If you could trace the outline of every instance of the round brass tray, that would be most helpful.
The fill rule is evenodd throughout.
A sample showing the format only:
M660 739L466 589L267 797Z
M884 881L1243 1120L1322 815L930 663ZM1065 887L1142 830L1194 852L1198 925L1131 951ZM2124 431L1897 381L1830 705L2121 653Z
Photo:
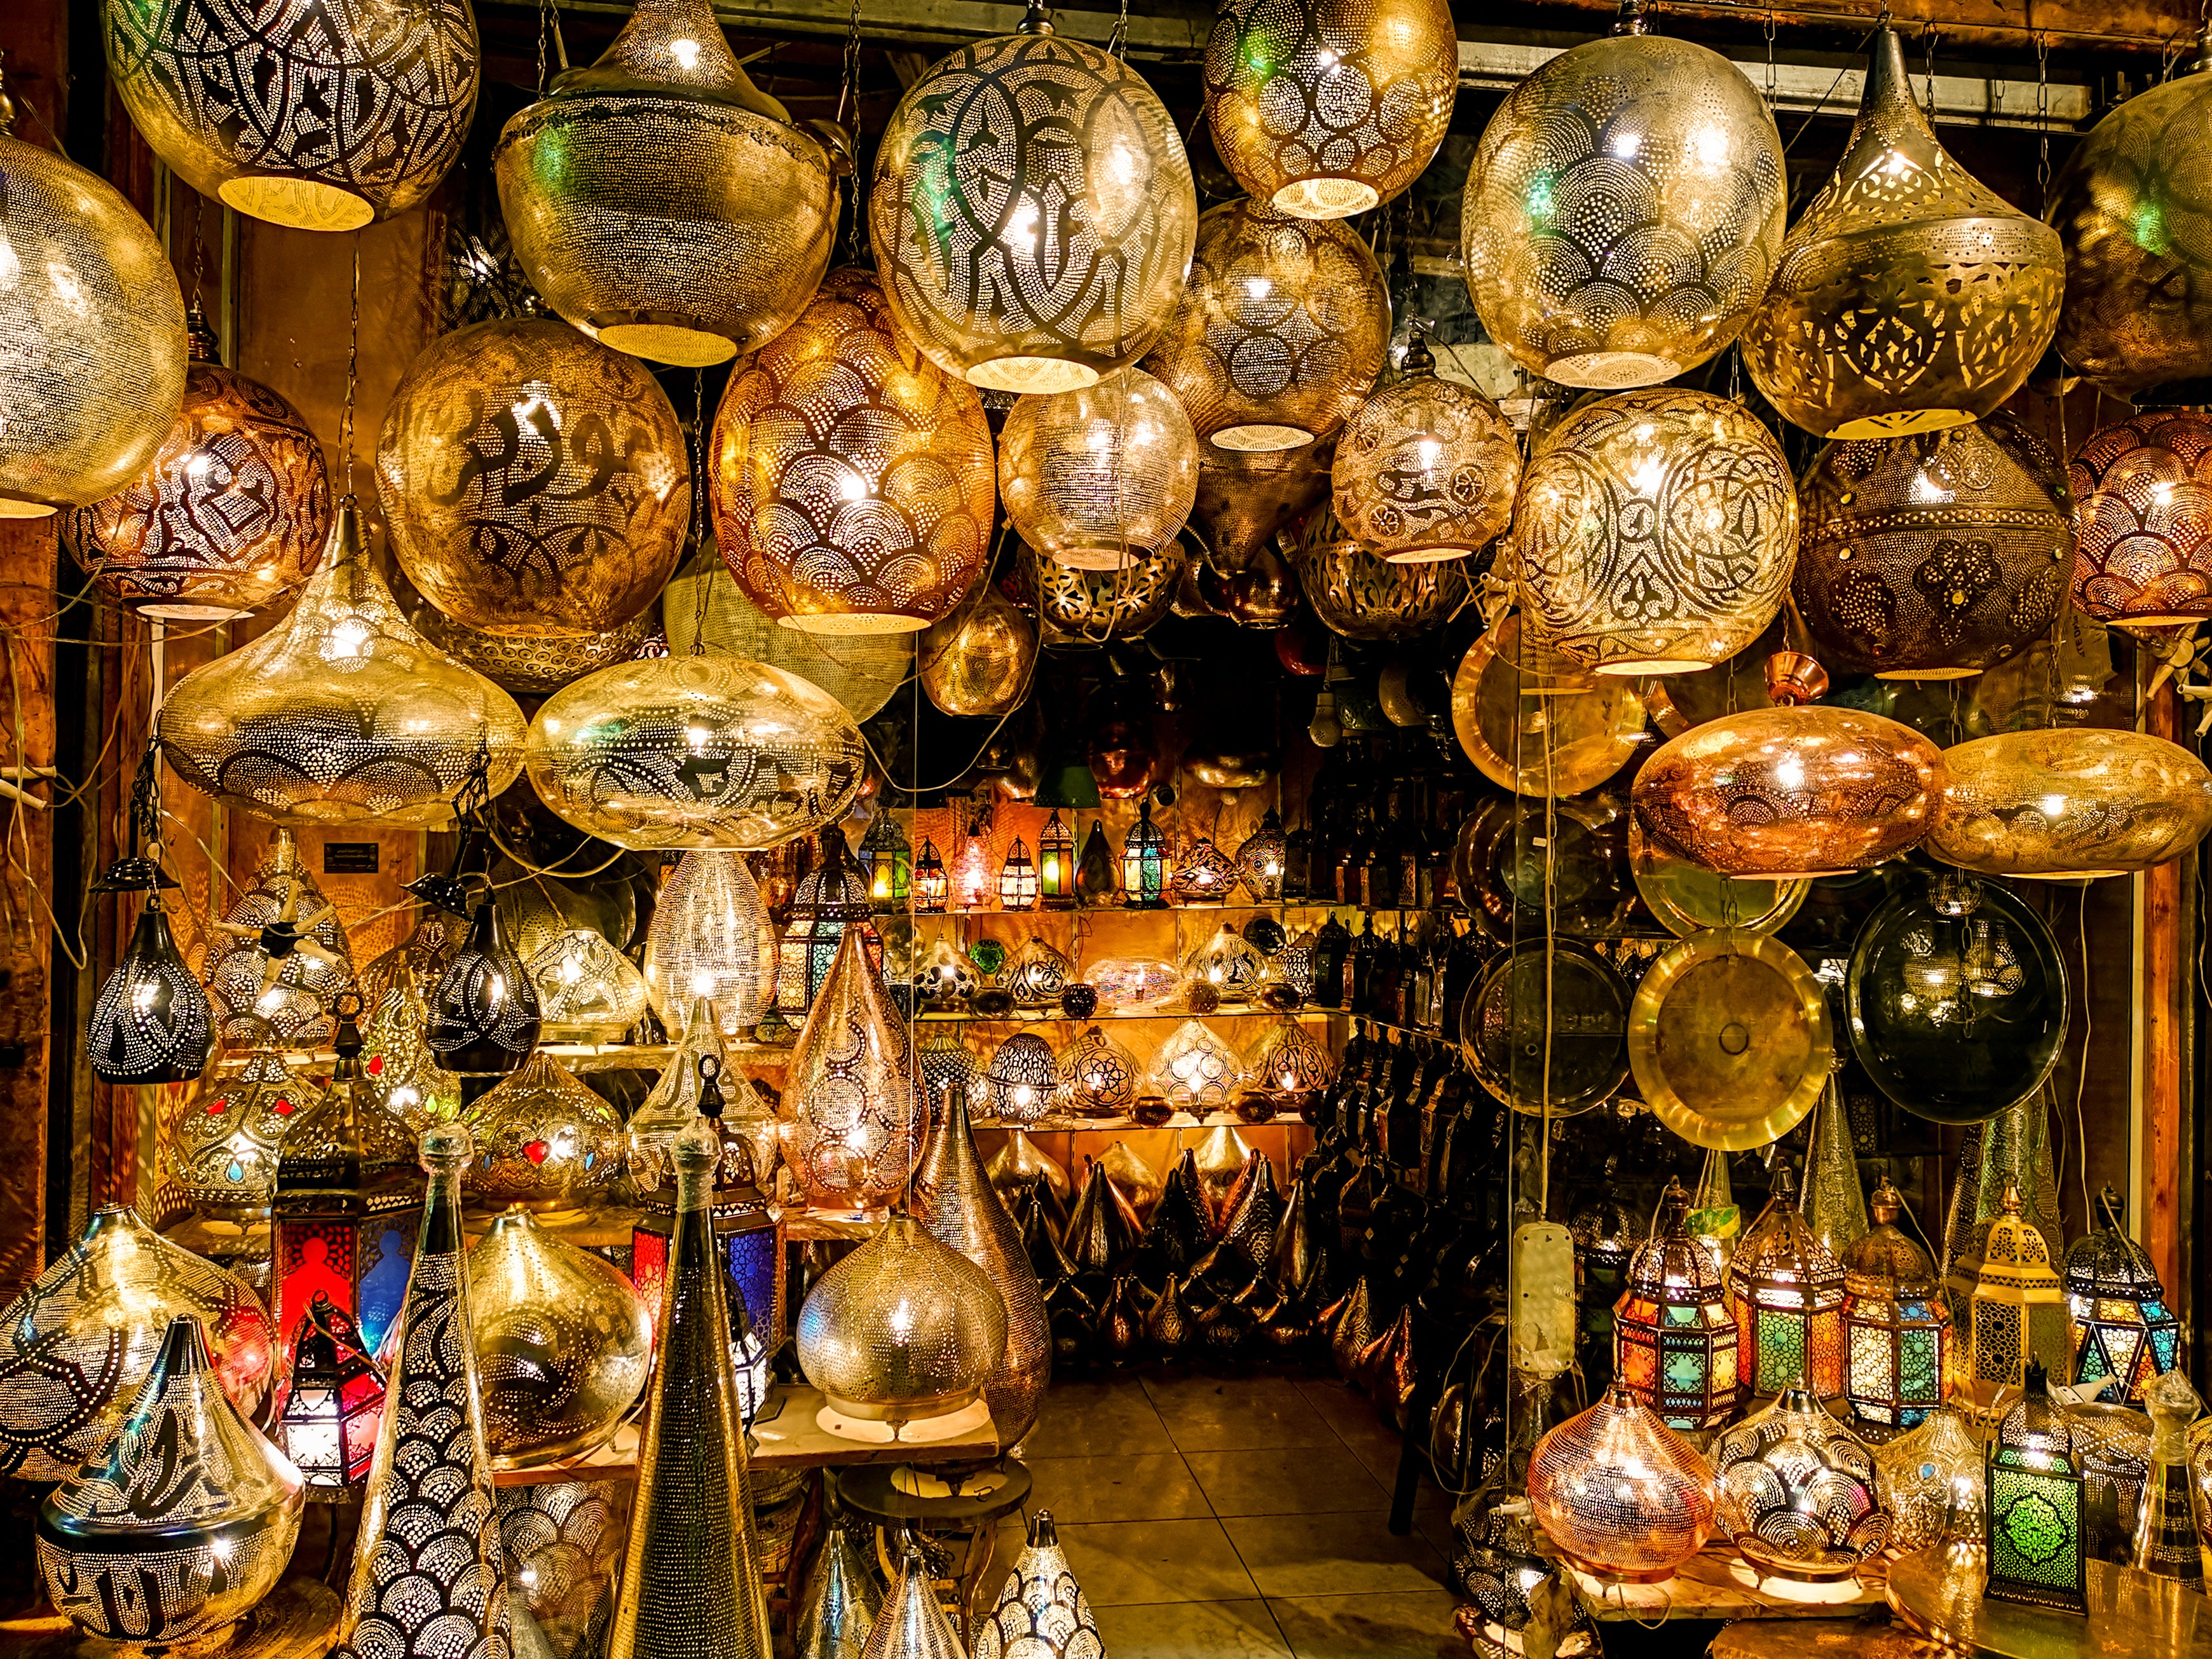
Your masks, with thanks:
M1631 1007L1626 1034L1630 1065L1645 1103L1664 1126L1698 1146L1726 1152L1765 1146L1805 1118L1826 1084L1834 1054L1831 1024L1822 986L1802 958L1771 937L1735 929L1695 933L1668 948L1644 975Z
M1591 675L1555 651L1534 642L1523 646L1520 617L1510 614L1473 642L1455 673L1450 691L1453 729L1469 759L1490 781L1523 795L1565 797L1593 789L1617 773L1637 749L1645 726L1645 709L1632 679Z
M1948 1562L1944 1548L1935 1547L1903 1557L1890 1565L1885 1594L1891 1607L1908 1626L1955 1651L2024 1659L2212 1659L2212 1601L2169 1579L2094 1559L2087 1563L2086 1616L1985 1598L1986 1568L1978 1561Z
M1776 933L1794 917L1812 889L1811 878L1774 880L1729 878L1675 857L1651 845L1631 814L1627 832L1631 870L1638 892L1656 920L1678 938L1724 927L1759 934Z

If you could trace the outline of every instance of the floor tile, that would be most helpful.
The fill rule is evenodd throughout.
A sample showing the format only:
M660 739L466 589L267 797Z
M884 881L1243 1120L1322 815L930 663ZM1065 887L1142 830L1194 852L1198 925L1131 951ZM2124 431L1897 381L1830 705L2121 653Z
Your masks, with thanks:
M1145 1389L1133 1378L1111 1381L1054 1380L1046 1394L1036 1425L1024 1438L1021 1449L1025 1458L1118 1455L1174 1452L1175 1445Z
M1059 1524L1203 1518L1215 1512L1182 1456L1172 1452L1142 1455L1035 1458L1025 1460L1033 1484L1028 1508L1048 1510Z
M1403 1438L1393 1424L1386 1422L1366 1395L1333 1380L1303 1378L1297 1383L1302 1396L1371 1470L1394 1469Z
M1385 1509L1360 1512L1250 1516L1226 1520L1221 1522L1261 1594L1268 1598L1413 1591L1442 1584L1445 1564L1434 1548L1417 1533L1401 1539L1388 1533Z
M1094 1607L1143 1603L1208 1601L1251 1598L1259 1593L1218 1521L1209 1519L1073 1525L1059 1529L1073 1573Z
M1213 1514L1224 1517L1371 1510L1389 1503L1389 1493L1348 1449L1340 1447L1311 1446L1185 1454L1185 1460Z
M1115 1659L1290 1659L1291 1652L1263 1601L1234 1600L1207 1602L1150 1604L1094 1608L1107 1652Z
M1271 1375L1227 1376L1201 1374L1182 1377L1146 1376L1143 1383L1176 1447L1185 1453L1295 1447L1334 1446L1340 1438L1288 1379Z
M1432 1589L1381 1594L1270 1599L1267 1604L1297 1659L1449 1659L1466 1654L1466 1642L1456 1635L1451 1620L1453 1598L1443 1589Z

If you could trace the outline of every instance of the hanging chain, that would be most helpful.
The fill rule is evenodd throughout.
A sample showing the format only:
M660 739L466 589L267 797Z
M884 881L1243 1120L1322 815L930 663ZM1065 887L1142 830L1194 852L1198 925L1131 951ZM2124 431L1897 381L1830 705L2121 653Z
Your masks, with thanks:
M703 369L695 369L693 426L691 439L692 480L689 540L695 554L703 544L705 488L704 483L705 430L703 418ZM704 636L712 587L712 567L703 570L695 583L695 617L691 655L703 655L708 648Z
M536 44L536 88L539 99L544 97L547 89L548 43L550 28L550 0L538 0L538 24Z
M191 283L189 309L198 310L201 305L204 259L204 256L203 221L205 198L194 190L189 260Z
M1774 13L1766 14L1764 27L1765 53L1765 101L1771 116L1776 107L1778 94L1778 74L1775 51L1778 20Z
M358 368L359 308L361 257L361 233L356 229L352 237L349 335L345 383L341 420L341 446L345 473L345 497L351 498L354 489L354 442L355 410Z
M2047 72L2049 44L2047 36L2039 30L2034 37L2038 71L2036 92L2036 117L2039 131L2039 160L2037 173L2039 211L2047 210L2049 204L2050 156L2050 89Z
M1925 100L1928 117L1931 124L1935 120L1936 106L1935 82L1935 64L1936 47L1941 34L1931 29L1928 31L1925 59Z
M1127 41L1129 21L1127 0L1121 0L1118 18L1107 48L1109 53L1126 64L1127 56Z
M860 81L861 47L860 0L852 0L844 49L837 122L850 136L851 148L857 161L841 185L848 200L848 246L850 262L858 264L867 263L865 253L865 230L862 222L865 203L857 159L860 122Z

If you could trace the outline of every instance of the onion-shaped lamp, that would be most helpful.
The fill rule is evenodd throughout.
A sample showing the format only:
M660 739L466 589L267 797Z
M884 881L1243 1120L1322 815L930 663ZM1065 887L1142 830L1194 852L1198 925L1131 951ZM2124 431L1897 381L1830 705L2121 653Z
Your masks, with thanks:
M1916 1428L1874 1446L1877 1492L1890 1517L1890 1549L1901 1557L1944 1542L1959 1518L1979 1518L1984 1501L1984 1478L1983 1447L1962 1413L1949 1405L1934 1407Z
M1769 1204L1739 1243L1726 1272L1727 1300L1738 1326L1738 1379L1747 1395L1774 1395L1792 1388L1804 1388L1823 1400L1842 1394L1844 1384L1842 1306L1844 1292L1844 1269L1812 1234L1797 1207L1795 1182L1786 1163L1776 1165Z
M1418 334L1407 349L1401 378L1372 396L1350 422L1339 441L1332 474L1335 515L1346 532L1368 552L1394 563L1420 563L1470 556L1502 534L1510 520L1522 471L1518 439L1495 404L1478 391L1437 375L1433 355Z
M526 964L540 1005L543 1040L557 1042L607 1043L617 1042L642 1019L650 1006L647 987L636 966L593 929L571 929L538 951Z
M478 323L436 339L410 363L388 405L377 451L377 480L397 562L415 587L441 613L465 627L501 636L574 636L615 630L647 610L673 574L690 516L690 483L684 435L669 398L641 363L552 318L523 316Z
M2021 1386L2027 1367L2069 1369L2074 1346L2069 1310L2042 1231L2022 1216L2019 1189L2008 1184L2002 1195L2000 1215L1989 1226L1969 1306L1970 1337L1966 1370L1979 1397L1991 1398L1997 1390Z
M1806 204L1784 244L1773 282L1743 334L1743 362L1756 386L1788 419L1819 436L1845 439L1891 438L1936 430L1986 417L2023 385L2059 325L2063 261L2058 234L1973 179L1945 150L1911 89L1899 33L1886 25L1875 28L1858 118L1830 181Z
M1279 811L1271 807L1266 811L1254 833L1239 844L1235 856L1239 880L1249 899L1256 904L1273 904L1283 897L1287 856L1287 840Z
M1182 301L1143 366L1179 398L1198 437L1218 450L1267 452L1300 448L1331 435L1361 407L1384 366L1392 318L1388 287L1367 244L1340 222L1293 218L1249 200L1211 208L1201 218Z
M312 1109L321 1091L295 1075L280 1054L265 1051L249 1055L241 1072L208 1088L190 1102L177 1125L172 1151L176 1177L185 1201L197 1214L240 1220L264 1220L270 1213L279 1146L293 1120Z
M1059 1062L1060 1092L1070 1109L1081 1116L1115 1117L1126 1115L1135 1100L1144 1079L1141 1065L1129 1048L1104 1033L1102 1027L1094 1024L1085 1028L1063 1051Z
M527 969L501 937L497 906L491 897L480 900L471 915L468 933L432 990L424 1035L432 1054L447 1070L461 1075L502 1075L515 1070L535 1051L541 1032L541 1011Z
M2015 732L1972 740L1943 751L1946 782L1928 825L1924 849L1945 862L1985 875L2063 880L2094 878L2148 869L2186 853L2212 830L2212 770L2183 746L2156 736L2129 731L2075 728Z
M1176 397L1152 376L1132 368L1086 388L1018 399L999 436L998 485L1009 522L1031 549L1049 560L1082 570L1115 570L1165 549L1182 529L1196 500L1200 453L1192 423Z
M814 1208L868 1219L880 1217L919 1159L929 1114L913 1077L908 1042L857 928L846 930L827 976L810 1010L787 1067L783 1101L790 1127L785 1152Z
M1666 387L1620 393L1571 416L1552 429L1526 466L1509 545L1525 613L1557 651L1601 674L1676 673L1710 668L1755 642L1787 597L1798 538L1798 498L1786 459L1771 432L1740 405L1697 391Z
M733 372L715 415L709 466L717 546L740 591L769 618L808 634L862 635L916 631L945 617L971 589L988 553L995 510L992 441L977 392L931 362L894 323L895 312L873 272L854 266L833 272L793 326Z
M1527 1480L1531 1510L1545 1534L1571 1563L1601 1577L1634 1583L1664 1582L1703 1547L1716 1525L1713 1472L1701 1454L1617 1383L1596 1405L1550 1431L1530 1454Z
M1905 1206L1901 1196L1885 1177L1869 1200L1874 1225L1843 1252L1844 1376L1843 1392L1864 1436L1881 1442L1917 1426L1941 1404L1948 1371L1951 1329L1935 1265L1925 1250L1894 1224Z
M2081 611L2101 622L2129 628L2193 625L2212 617L2212 419L2196 409L2154 409L2124 416L2090 435L2073 455L2068 472L2079 538L2073 578L2073 599ZM2212 94L2212 76L2190 77Z
M1674 1429L1703 1430L1719 1426L1735 1414L1738 1398L1737 1327L1726 1304L1720 1262L1688 1230L1688 1198L1678 1182L1670 1178L1657 1223L1630 1262L1626 1285L1613 1310L1614 1385Z
M1186 985L1204 984L1212 989L1221 1004L1244 1004L1255 1000L1262 979L1263 960L1259 951L1237 932L1233 924L1224 922L1206 942L1194 949L1183 961L1182 974Z
M907 88L878 146L869 212L870 237L887 274L886 289L902 331L946 372L994 391L1048 393L1089 386L1137 361L1178 301L1198 220L1195 185L1175 119L1144 80L1109 52L1053 33L1042 0L1033 0L1018 32L963 46L931 66Z
M1334 1078L1335 1068L1327 1050L1299 1022L1286 1016L1272 1024L1255 1043L1245 1060L1245 1070L1254 1088L1269 1094L1286 1109L1299 1110L1320 1094Z
M946 715L994 718L1012 714L1027 694L1038 656L1039 637L1035 620L1005 595L988 574L964 601L921 635L916 646L919 683L933 706Z
M1057 1005L1063 989L1077 979L1073 963L1069 957L1041 937L1033 934L1007 957L998 976L1000 984L1012 995L1018 1007L1041 1010Z
M270 1045L298 1049L319 1048L329 1042L335 1030L332 1012L337 998L356 988L356 978L343 921L301 860L291 830L281 828L248 887L213 929L222 939L204 963L219 1039L230 1045Z
M1243 1061L1222 1038L1197 1019L1187 1019L1157 1049L1149 1069L1151 1085L1155 1091L1197 1115L1225 1108L1248 1077Z
M1169 890L1178 906L1205 907L1224 904L1233 896L1240 878L1237 866L1231 860L1216 846L1210 836L1200 835L1179 860L1169 882Z
M787 327L813 294L828 264L836 228L835 176L848 169L843 134L793 124L782 105L757 90L737 61L707 0L647 0L593 66L562 72L546 96L514 114L502 129L493 158L503 218L521 269L556 313L618 350L690 368L717 363L766 343Z
M470 1132L472 1152L464 1174L464 1191L477 1206L497 1210L514 1204L538 1212L574 1212L592 1206L621 1170L623 1136L621 1119L612 1106L541 1049L465 1109L460 1118Z
M1720 1432L1709 1453L1716 1480L1717 1521L1755 1574L1806 1583L1826 1583L1855 1576L1887 1542L1888 1516L1879 1502L1875 1467L1868 1447L1803 1388L1790 1388L1766 1408Z
M2122 1224L2119 1200L2108 1184L2099 1194L2102 1225L2075 1241L2065 1252L2061 1276L2074 1328L2074 1363L2069 1373L2078 1385L2098 1385L2108 1378L2117 1379L2118 1397L2131 1404L2140 1402L2153 1379L2175 1368L2179 1329L2154 1263Z
M520 772L525 726L514 700L489 680L431 647L407 622L370 561L354 499L341 500L323 559L284 622L252 642L195 669L172 690L156 720L163 755L183 780L223 804L279 823L330 826L373 823L401 827L437 827L451 823L453 799L480 763L495 797Z
M647 932L642 972L654 1010L665 1028L679 1037L685 1032L695 998L708 999L726 1036L740 1037L751 1030L775 999L779 961L778 935L743 853L707 849L687 852L661 889Z
M1486 126L1468 173L1462 211L1462 244L1470 295L1489 335L1530 373L1570 386L1609 390L1653 385L1679 376L1723 350L1741 332L1767 288L1784 243L1787 181L1780 137L1759 92L1732 63L1703 46L1646 34L1639 8L1626 7L1612 38L1587 42L1551 59L1515 86Z

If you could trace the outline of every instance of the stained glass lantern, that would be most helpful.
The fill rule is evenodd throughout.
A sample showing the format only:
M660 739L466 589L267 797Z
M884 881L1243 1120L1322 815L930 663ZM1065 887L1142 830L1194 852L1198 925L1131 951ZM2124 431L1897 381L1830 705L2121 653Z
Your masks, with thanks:
M1978 1527L1984 1503L1984 1453L1978 1437L1961 1413L1947 1404L1931 1408L1917 1427L1877 1445L1874 1450L1878 1494L1890 1517L1890 1548L1898 1556L1908 1555L1944 1541L1957 1518L1971 1517Z
M1000 1042L986 1071L988 1114L1006 1125L1033 1126L1052 1111L1058 1099L1059 1064L1047 1040L1034 1031L1020 1031Z
M743 853L698 849L685 853L661 888L647 934L642 972L654 1011L671 1036L684 1036L694 999L705 998L711 1003L726 1036L740 1037L753 1030L775 996L779 970L779 936Z
M1189 418L1171 391L1142 371L1126 370L1091 387L1019 398L1006 416L999 441L999 485L1008 522L1030 550L1045 560L1078 569L1117 572L1160 554L1182 530L1195 501L1201 453Z
M914 866L914 890L915 908L920 914L941 914L946 911L949 896L949 881L942 858L932 842L926 838Z
M1797 1206L1795 1182L1786 1163L1775 1168L1769 1204L1740 1243L1726 1272L1728 1304L1738 1326L1738 1378L1747 1394L1771 1395L1802 1386L1823 1399L1839 1395L1844 1387L1842 1309L1844 1290L1843 1269L1811 1234Z
M805 1015L822 987L846 931L855 932L866 950L872 969L880 974L884 956L883 940L875 927L867 883L853 858L841 829L833 823L818 832L819 860L799 882L779 947L779 963L775 977L777 1006L786 1018L795 1022Z
M606 1043L618 1042L649 1012L648 989L637 968L594 929L571 929L545 946L526 963L541 1008L543 1041L559 1042Z
M992 390L1047 393L1089 386L1136 361L1170 317L1191 258L1199 212L1188 161L1174 119L1149 85L1110 53L1053 33L1042 3L1033 3L1018 33L973 43L936 62L908 88L878 146L868 222L899 328L947 372Z
M218 1036L224 1043L313 1050L327 1044L335 1028L330 1012L335 999L354 988L355 975L343 921L301 862L292 831L280 829L253 881L215 927L222 941L210 954L204 969Z
M309 1501L341 1502L366 1482L386 1394L385 1379L368 1350L359 1327L321 1291L314 1293L293 1342L290 1371L270 1414L270 1437L305 1477Z
M211 1007L206 993L178 950L159 891L149 890L122 957L100 988L86 1027L86 1052L96 1076L112 1085L149 1085L189 1082L204 1071L216 1041Z
M861 841L858 854L872 907L878 914L905 910L912 890L913 860L909 844L894 814L886 808L877 811Z
M1853 1577L1887 1543L1890 1520L1878 1500L1875 1465L1867 1446L1806 1390L1791 1387L1766 1408L1721 1431L1708 1454L1716 1474L1717 1521L1755 1574L1812 1583Z
M1613 1307L1613 1383L1674 1429L1699 1430L1717 1427L1734 1416L1739 1395L1737 1323L1727 1306L1720 1263L1688 1231L1688 1195L1670 1178L1656 1227L1629 1264L1625 1289Z
M1984 1595L1996 1599L2081 1613L2087 1608L2083 1482L2072 1429L2065 1413L2050 1399L2044 1365L2030 1358L2021 1378L2023 1395L2002 1419L1987 1455L1985 1515L1988 1577Z
M997 878L997 892L1000 908L1012 912L1036 908L1038 897L1037 869L1025 843L1017 836L1012 841Z
M1142 1077L1141 1065L1129 1049L1094 1024L1086 1027L1063 1051L1059 1062L1060 1091L1071 1109L1080 1116L1115 1117L1126 1115L1135 1101Z
M1871 1197L1873 1226L1843 1254L1845 1295L1843 1310L1845 1398L1867 1437L1881 1441L1917 1425L1941 1403L1948 1369L1951 1329L1935 1265L1923 1249L1894 1224L1905 1205L1897 1189L1884 1178Z
M2095 1385L2108 1378L2118 1380L2118 1398L2140 1403L2151 1381L2175 1367L2179 1332L2156 1270L2145 1249L2124 1231L2118 1197L2107 1184L2099 1194L2102 1225L2075 1241L2065 1252L2061 1277L2072 1320L2074 1346L2070 1374L2075 1384Z
M1279 812L1270 807L1252 835L1239 845L1235 856L1238 877L1248 896L1255 903L1272 904L1282 898L1286 854L1286 840Z
M1073 964L1067 957L1043 939L1033 934L1006 959L999 974L999 983L1012 994L1018 1006L1041 1010L1057 1005L1062 990L1076 980Z
M1252 1001L1258 994L1265 966L1260 952L1230 924L1224 923L1207 941L1193 951L1182 963L1185 982L1211 987L1221 1004L1239 1005Z
M1528 1486L1531 1510L1547 1538L1571 1563L1602 1578L1636 1583L1664 1582L1701 1549L1715 1528L1715 1492L1712 1469L1698 1450L1617 1382L1596 1405L1551 1431L1537 1444L1528 1463Z
M1210 836L1199 836L1178 863L1168 885L1176 902L1182 906L1207 906L1223 904L1232 896L1240 878L1237 866L1214 844Z
M789 1125L785 1152L814 1209L870 1219L880 1217L919 1159L929 1112L914 1079L906 1032L895 1020L889 997L856 929L848 929L799 1036L785 1073L783 1107Z
M465 1108L461 1120L470 1130L472 1152L464 1176L464 1191L477 1206L495 1210L514 1203L541 1212L575 1211L592 1206L620 1171L623 1136L621 1121L614 1108L540 1048L520 1066Z
M1149 1068L1151 1085L1159 1093L1196 1115L1226 1108L1241 1085L1249 1079L1243 1063L1228 1044L1199 1020L1188 1019L1176 1029L1157 1050Z
M952 875L954 908L964 913L988 908L996 873L992 866L988 807L979 805L969 818Z
M1076 852L1073 835L1055 808L1039 833L1037 853L1039 899L1044 909L1060 910L1074 908L1079 899L1076 889Z
M200 1215L240 1220L261 1219L270 1215L279 1146L294 1121L311 1109L321 1091L295 1077L279 1054L264 1051L249 1055L240 1073L215 1083L188 1103L179 1122L173 1152L175 1174L187 1203Z
M1978 1276L1969 1304L1970 1336L1966 1372L1981 1396L2021 1384L2030 1364L2047 1373L2055 1365L2063 1373L2073 1357L2073 1333L2068 1304L2042 1231L2022 1216L2020 1193L2008 1183L2001 1200L2002 1213L1990 1225L1981 1253Z
M1140 799L1139 818L1124 836L1121 854L1121 885L1125 908L1164 908L1164 893L1169 866L1169 844L1165 834L1152 823L1150 797Z
M523 963L502 939L496 902L488 896L479 901L472 914L467 936L432 990L424 1035L430 1050L446 1069L462 1075L502 1075L520 1066L538 1045L542 1023L534 987Z
M2072 457L2068 473L2079 537L2073 580L2073 600L2081 611L2100 621L2126 628L2194 624L2212 616L2212 420L2197 409L2150 409L2121 418L2090 435Z

